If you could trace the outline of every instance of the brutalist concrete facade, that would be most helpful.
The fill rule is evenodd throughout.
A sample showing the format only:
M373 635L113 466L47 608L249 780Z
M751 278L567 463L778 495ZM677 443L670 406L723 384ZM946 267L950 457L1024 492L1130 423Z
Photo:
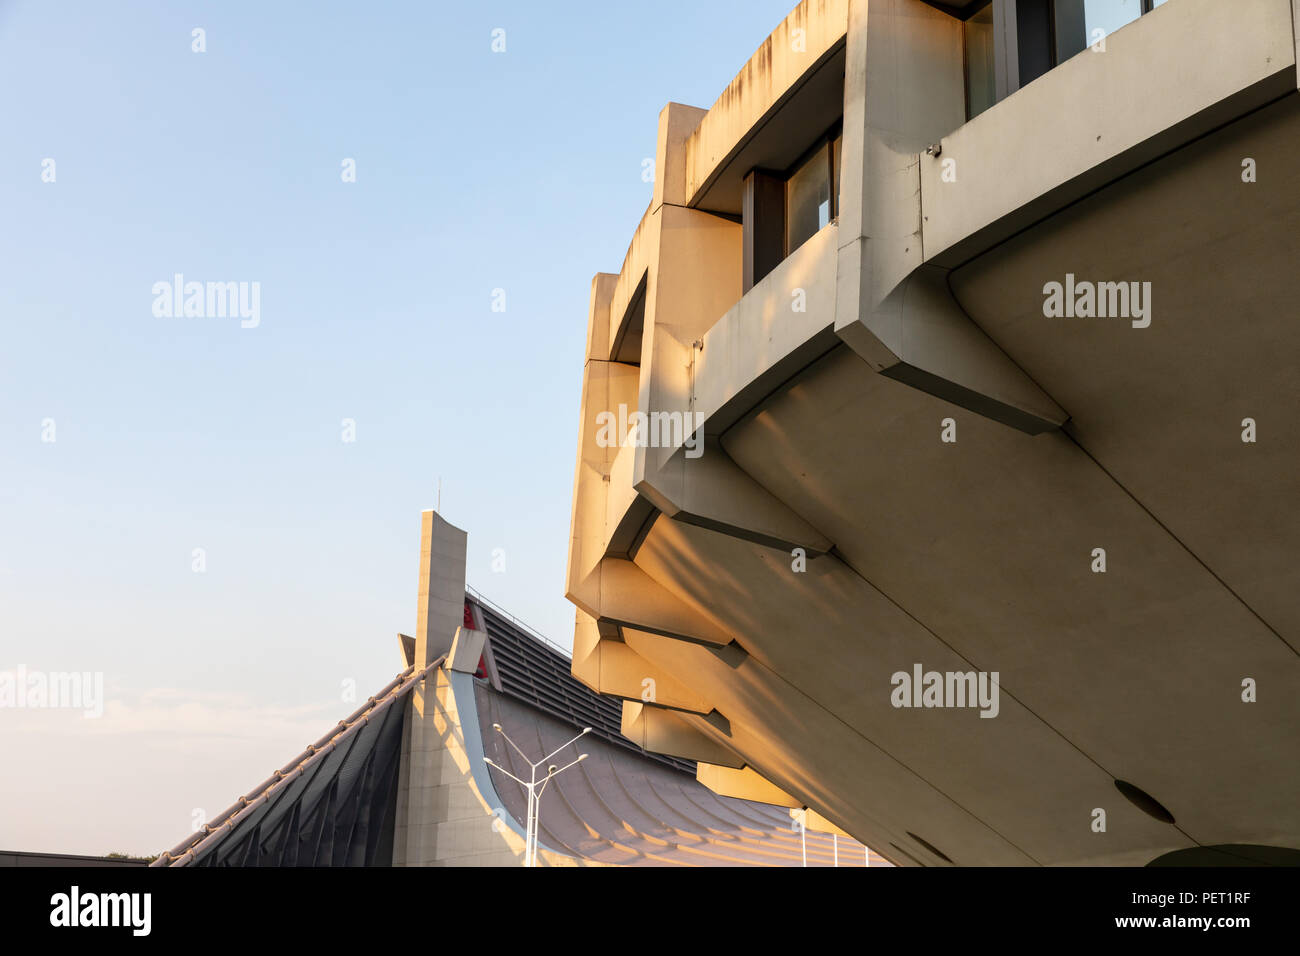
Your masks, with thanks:
M566 590L577 609L573 674L595 689L624 699L624 732L649 749L701 761L700 779L722 793L802 806L901 864L1140 864L1199 845L1299 846L1300 584L1300 400L1297 325L1300 121L1295 0L1168 0L1070 56L1058 37L1036 53L1034 30L1066 20L1047 0L929 3L918 0L806 0L779 26L708 111L671 103L660 113L654 194L619 271L592 280ZM970 89L981 48L991 51L997 102L976 114ZM833 186L806 204L802 192L813 173Z

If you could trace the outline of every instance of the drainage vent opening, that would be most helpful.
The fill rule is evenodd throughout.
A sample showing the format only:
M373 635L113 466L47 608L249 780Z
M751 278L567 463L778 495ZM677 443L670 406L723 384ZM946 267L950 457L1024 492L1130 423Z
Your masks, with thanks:
M910 831L905 831L912 839L936 856L949 863L955 863L952 859L927 841Z
M1175 818L1167 809L1150 795L1138 787L1126 781L1116 779L1114 782L1116 787L1122 795L1138 808L1150 816L1164 823L1175 824Z

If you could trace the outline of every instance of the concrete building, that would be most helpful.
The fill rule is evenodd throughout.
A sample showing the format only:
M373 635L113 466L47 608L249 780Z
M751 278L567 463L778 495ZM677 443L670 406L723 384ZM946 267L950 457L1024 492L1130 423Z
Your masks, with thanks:
M423 514L416 636L400 636L403 669L396 678L300 753L154 862L154 866L252 867L285 866L516 866L523 861L528 818L526 790L507 775L529 779L529 764L555 751L557 766L586 753L586 759L551 779L542 795L538 820L539 866L889 866L888 862L820 818L779 795L765 794L762 803L720 796L697 781L694 763L647 753L621 734L621 708L572 678L570 657L465 585L466 534L430 511ZM565 746L583 727L591 729L578 746Z
M592 280L566 590L577 611L572 674L623 705L623 731L647 749L699 761L699 779L722 794L803 805L901 865L1145 864L1174 853L1182 861L1300 849L1300 576L1300 326L1298 0L804 0L774 31L708 110L670 102L659 116L654 192L618 270Z

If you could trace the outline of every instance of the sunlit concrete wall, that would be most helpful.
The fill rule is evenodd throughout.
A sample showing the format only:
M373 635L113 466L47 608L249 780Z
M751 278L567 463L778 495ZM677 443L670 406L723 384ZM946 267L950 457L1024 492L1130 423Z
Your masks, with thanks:
M1209 567L1244 567L1243 540L1201 531L1206 508L1182 492L1190 462L1166 480L1160 521L1078 439L1105 444L1115 412L1066 378L1069 362L1045 354L1057 330L1025 323L1024 308L1049 277L1118 244L1092 227L1072 232L1083 200L1133 211L1131 250L1150 221L1240 184L1238 160L1221 177L1197 143L1212 134L1285 163L1296 140L1296 25L1292 0L1174 0L1109 37L1106 52L1080 54L966 123L961 22L919 0L826 0L797 6L708 111L670 104L660 116L654 196L618 274L597 274L591 295L566 593L577 607L573 673L593 688L626 699L625 731L649 745L720 768L700 778L801 804L901 863L1140 863L1195 842L1297 843L1300 824L1283 782L1224 794L1205 784L1194 746L1169 743L1191 725L1228 776L1277 776L1271 757L1294 745L1297 636L1272 576L1226 584ZM731 160L772 122L816 66L844 50L841 215L744 294L741 284L742 224L697 206L721 176L743 176ZM997 719L893 709L887 698L890 672L919 659L942 670L1001 671L1004 698ZM1284 435L1254 459L1259 468L1226 477L1236 518L1252 528L1291 480ZM601 423L620 411L678 416L704 451L696 457L687 442L610 444ZM1260 250L1292 241L1295 189L1274 178L1271 213L1250 205ZM1179 800L1187 828L1159 823L1116 794L1115 780L1132 776ZM1222 261L1196 257L1199 222L1157 234L1183 275L1211 271ZM1059 256L1030 268L1003 254L1024 231L1057 230ZM1129 195L1122 186L1157 162L1190 171L1176 193ZM1102 537L1136 561L1123 575L1096 579L1082 560ZM1251 711L1236 696L1242 674L1268 673L1283 696ZM1096 352L1098 373L1122 383L1141 350ZM1219 315L1253 294L1236 288L1184 306ZM1254 293L1284 300L1296 284L1273 263ZM1300 548L1300 528L1287 518L1268 536L1276 554ZM1293 372L1279 365L1254 403L1267 409ZM1270 134L1244 140L1247 117L1267 104ZM1190 388L1225 389L1211 368L1188 367ZM1298 344L1278 314L1261 338ZM1177 434L1201 450L1197 430L1221 427L1206 416ZM1109 813L1109 837L1088 826L1097 808ZM1187 359L1193 344L1152 337ZM961 439L941 443L940 424L951 421ZM617 348L635 329L640 353ZM1212 206L1230 224L1233 199ZM1188 555L1187 536L1209 549Z

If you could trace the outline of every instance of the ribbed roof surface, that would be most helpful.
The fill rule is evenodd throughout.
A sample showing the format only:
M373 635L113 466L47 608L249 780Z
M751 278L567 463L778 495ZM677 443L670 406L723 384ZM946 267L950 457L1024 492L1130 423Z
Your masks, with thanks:
M509 772L527 779L530 769L491 727L497 723L526 752L542 757L589 725L594 732L555 756L564 765L584 751L590 758L559 775L545 792L540 809L540 840L557 852L611 864L651 866L797 866L803 863L805 846L786 809L717 795L695 779L695 763L645 751L621 734L621 701L597 694L572 676L570 659L530 629L476 593L467 594L467 624L483 627L489 637L485 657L491 657L500 693L491 677L476 682L476 704L485 754ZM809 832L805 841L808 865L866 866L868 850L854 840ZM526 815L525 789L498 772L492 779L505 807L521 824ZM893 865L871 851L871 866Z
M558 775L545 791L540 804L540 841L554 851L610 864L641 866L801 866L805 847L786 809L718 795L686 775L593 733L555 755L555 762L563 766L585 752L589 758ZM491 727L496 722L525 753L542 757L574 736L575 724L549 715L511 695L496 692L487 681L475 682L479 725L486 755L513 775L528 779L530 769ZM809 866L866 866L866 848L854 840L809 831L805 845ZM525 789L499 772L492 779L505 808L520 822L526 817ZM892 865L871 852L870 866Z
M591 725L594 733L610 743L694 776L696 769L694 762L645 751L621 734L621 701L597 694L572 676L570 659L547 645L543 639L478 597L471 595L466 598L480 610L500 680L502 692L527 703L579 729Z
M420 678L442 661L423 668L408 667L387 686L287 764L169 852L162 853L152 866L383 866L391 864L405 699Z

